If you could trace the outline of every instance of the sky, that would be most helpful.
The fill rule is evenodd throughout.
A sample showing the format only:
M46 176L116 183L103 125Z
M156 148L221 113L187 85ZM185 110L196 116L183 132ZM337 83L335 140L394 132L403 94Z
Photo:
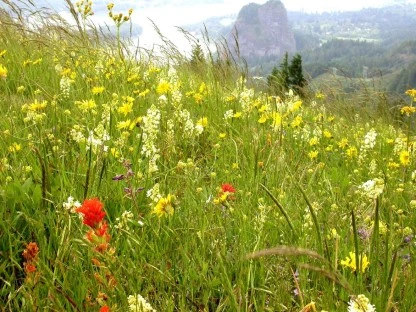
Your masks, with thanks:
M112 21L107 17L106 5L110 2L114 2L114 13L127 11L130 7L134 9L132 17L133 22L139 24L143 28L143 32L140 38L140 45L147 48L151 48L155 44L161 43L157 35L151 22L152 20L158 27L164 36L168 38L178 46L188 47L187 41L175 26L182 26L202 22L210 17L237 14L243 6L252 3L264 4L268 0L146 0L119 0L115 1L105 0L95 0L93 6L99 14L95 14L92 18L95 23L102 24L106 23L110 25ZM416 3L416 0L281 0L288 11L301 11L311 13L321 13L327 11L341 11L358 10L363 8L384 6L385 5L404 1ZM64 0L38 0L38 3L47 3L57 8L59 3L64 3ZM63 15L69 17L69 13L65 13L61 11Z

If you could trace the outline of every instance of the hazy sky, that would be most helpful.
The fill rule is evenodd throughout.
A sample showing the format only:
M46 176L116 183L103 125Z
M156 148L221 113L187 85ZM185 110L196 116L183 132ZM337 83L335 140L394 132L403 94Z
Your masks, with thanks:
M92 17L95 23L104 24L102 23L112 24L106 13L106 5L111 2L115 3L114 12L118 12L122 9L133 7L134 11L132 18L133 22L139 24L143 28L143 32L140 38L140 44L149 47L153 45L157 40L153 26L150 22L149 19L155 22L165 36L181 46L187 42L179 42L183 36L180 34L175 26L182 26L201 22L210 17L237 14L243 6L252 3L264 4L268 0L167 0L154 0L150 1L130 0L119 0L115 1L107 0L95 0L93 9L102 14L97 14ZM388 4L406 1L404 0L281 0L288 11L301 11L315 13L319 13L327 11L334 11L357 10L369 7L379 7ZM57 8L59 3L63 3L63 0L58 1L50 0L38 0L38 3L46 2ZM406 0L415 4L416 0ZM61 11L63 15L69 16L69 13L64 13Z

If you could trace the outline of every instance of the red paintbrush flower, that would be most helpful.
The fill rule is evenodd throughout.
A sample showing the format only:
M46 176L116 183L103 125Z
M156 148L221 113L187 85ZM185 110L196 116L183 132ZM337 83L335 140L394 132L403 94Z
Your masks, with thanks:
M26 261L32 261L36 258L39 251L39 248L36 242L31 242L29 243L28 243L26 248L23 252L22 254Z
M91 227L92 228L96 228L98 225L102 220L106 214L103 210L103 205L98 199L94 198L92 199L87 199L83 202L81 207L75 210L80 213L84 214L83 223Z
M100 312L110 312L110 308L106 305L102 307L101 307L99 311Z
M234 187L230 184L229 183L225 183L223 184L222 184L221 188L224 193L227 192L231 193L235 193L236 191Z

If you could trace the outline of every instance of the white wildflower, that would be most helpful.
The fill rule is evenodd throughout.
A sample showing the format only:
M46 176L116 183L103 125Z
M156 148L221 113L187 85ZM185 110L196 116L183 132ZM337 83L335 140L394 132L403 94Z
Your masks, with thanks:
M369 300L365 295L361 294L356 297L352 298L349 302L348 308L348 312L375 312L376 310L374 305L370 304Z
M135 312L156 312L156 310L152 308L152 306L139 294L135 295L131 295L127 298L129 306L129 310Z

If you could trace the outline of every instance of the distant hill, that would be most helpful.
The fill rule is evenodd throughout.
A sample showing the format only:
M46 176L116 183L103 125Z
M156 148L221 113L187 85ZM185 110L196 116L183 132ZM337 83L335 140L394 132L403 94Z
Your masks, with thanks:
M350 79L376 79L384 81L381 84L385 89L401 93L407 88L416 86L416 3L408 2L401 0L390 6L379 8L370 8L357 11L314 14L299 12L287 12L287 16L289 31L293 32L296 48L292 50L288 48L288 52L299 52L302 56L304 69L309 79L315 79L326 73L335 74ZM247 59L250 71L257 75L268 75L274 66L280 64L281 58L278 54L272 55L264 53L264 48L262 41L258 40L253 27L258 25L252 25L252 31L244 39L252 38L251 42L244 42L243 46L255 46L260 52L248 55ZM222 18L214 18L207 21L205 25L210 35L218 39L226 36L232 30L230 24L222 25L221 21L233 19L232 15ZM199 25L191 25L185 29L196 33ZM253 13L259 6L251 4L248 13ZM236 26L241 17L234 16ZM259 37L263 36L260 29Z

